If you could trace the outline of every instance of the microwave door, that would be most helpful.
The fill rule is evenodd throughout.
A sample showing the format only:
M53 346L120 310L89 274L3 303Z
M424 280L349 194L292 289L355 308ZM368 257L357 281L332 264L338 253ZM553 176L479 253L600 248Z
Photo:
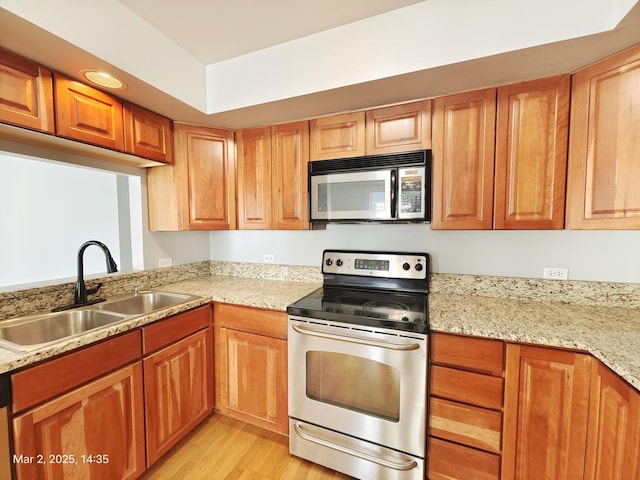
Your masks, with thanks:
M392 220L392 169L361 172L350 172L311 176L311 220L334 220Z

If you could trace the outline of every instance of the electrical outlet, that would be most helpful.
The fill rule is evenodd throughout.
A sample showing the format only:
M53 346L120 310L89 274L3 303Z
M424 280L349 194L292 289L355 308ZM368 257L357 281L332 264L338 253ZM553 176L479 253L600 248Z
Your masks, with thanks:
M173 265L173 261L172 258L159 258L158 261L158 266L159 268L170 267Z
M568 268L558 268L544 267L544 279L563 280L568 280Z
M263 262L266 263L274 263L275 259L273 254L266 254L264 255L263 256Z

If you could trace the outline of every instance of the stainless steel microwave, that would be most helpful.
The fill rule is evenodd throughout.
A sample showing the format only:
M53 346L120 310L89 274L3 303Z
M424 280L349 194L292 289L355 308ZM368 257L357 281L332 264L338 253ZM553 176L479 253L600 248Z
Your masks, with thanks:
M311 221L319 223L334 222L428 222L431 218L431 150L418 151L396 154L368 156L309 162L310 217Z

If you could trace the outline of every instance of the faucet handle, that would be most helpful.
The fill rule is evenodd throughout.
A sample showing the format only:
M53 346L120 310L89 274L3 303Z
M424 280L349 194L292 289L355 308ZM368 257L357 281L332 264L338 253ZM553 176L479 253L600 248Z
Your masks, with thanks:
M138 295L138 285L135 285L134 288L134 295Z
M104 283L98 283L94 288L88 289L86 291L87 295L91 295L95 294L99 291L103 284Z

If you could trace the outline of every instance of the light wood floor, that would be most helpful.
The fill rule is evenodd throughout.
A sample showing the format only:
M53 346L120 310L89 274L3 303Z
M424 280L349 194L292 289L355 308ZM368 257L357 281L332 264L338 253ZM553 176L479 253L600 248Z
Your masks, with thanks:
M288 437L264 430L218 414L214 414L167 454L154 467L140 478L144 480L283 480L346 480L352 478L337 472L290 455L288 451Z

